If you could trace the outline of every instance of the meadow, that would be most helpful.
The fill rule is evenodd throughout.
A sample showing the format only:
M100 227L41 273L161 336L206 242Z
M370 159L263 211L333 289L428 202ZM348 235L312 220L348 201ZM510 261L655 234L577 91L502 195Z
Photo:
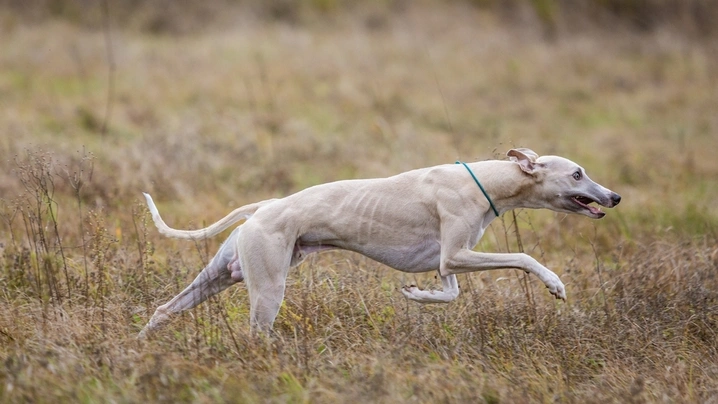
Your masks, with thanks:
M507 22L495 12L463 2L405 4L398 9L372 1L366 8L326 15L307 13L296 18L265 18L249 12L226 13L224 23L166 33L163 21L89 26L55 18L28 22L5 10L0 13L0 392L1 402L449 402L718 403L718 89L718 45L666 27L644 32L621 26L569 30L559 24L550 36L536 16ZM622 203L599 221L545 211L516 210L497 219L475 249L492 252L526 252L557 273L567 286L568 302L556 302L537 279L512 269L460 275L461 297L448 305L420 305L406 300L397 289L406 284L440 288L436 274L407 275L350 252L316 253L290 273L286 296L271 339L250 335L247 292L242 284L183 314L145 343L135 338L155 309L184 288L210 259L225 236L199 243L166 239L156 231L140 193L150 192L169 226L195 229L210 224L239 205L289 194L315 184L344 179L380 177L432 165L503 157L510 147L528 147L541 154L560 154L584 166L591 178L622 195Z

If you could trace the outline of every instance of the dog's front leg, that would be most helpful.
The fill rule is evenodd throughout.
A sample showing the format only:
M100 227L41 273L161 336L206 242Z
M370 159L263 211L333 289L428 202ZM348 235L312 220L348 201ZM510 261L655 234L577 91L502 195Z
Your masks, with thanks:
M555 297L566 301L565 288L559 277L550 270L528 255L521 253L487 253L477 252L466 249L461 249L451 254L447 254L448 258L441 262L440 267L440 272L442 276L446 275L505 268L512 268L521 269L537 276L546 286Z
M457 280L455 275L453 274L446 276L441 276L441 279L443 288L441 291L431 290L420 290L416 285L404 286L401 291L408 299L422 303L447 303L456 299L459 294L459 289Z

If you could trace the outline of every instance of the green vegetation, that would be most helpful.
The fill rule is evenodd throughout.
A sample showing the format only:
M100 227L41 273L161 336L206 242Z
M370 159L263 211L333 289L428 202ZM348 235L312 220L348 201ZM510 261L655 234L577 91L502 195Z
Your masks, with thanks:
M718 399L718 159L718 65L710 31L677 29L672 22L637 31L629 24L605 25L598 17L590 29L573 31L569 1L494 2L490 0L411 4L381 0L354 7L343 1L300 2L208 2L196 16L169 9L160 19L152 2L137 2L135 11L111 2L112 52L116 63L110 115L107 120L108 70L100 9L79 13L74 1L39 3L20 12L0 11L0 280L0 402L635 402L710 402ZM289 275L286 299L276 323L277 338L269 340L249 336L247 291L236 286L177 319L143 345L134 338L155 309L185 287L217 250L221 237L199 244L167 239L156 233L140 195L150 191L169 225L179 228L203 227L240 205L340 179L385 176L413 168L464 160L499 158L512 146L530 147L542 154L562 154L584 165L592 178L623 195L623 202L600 221L542 211L520 211L495 221L477 248L488 251L526 251L560 275L567 287L568 303L555 302L535 278L510 270L460 275L461 297L447 306L422 306L406 301L397 289L408 282L438 288L434 274L406 275L347 251L316 254ZM640 6L663 10L659 1L588 1L618 15L643 15ZM521 7L540 9L521 25Z

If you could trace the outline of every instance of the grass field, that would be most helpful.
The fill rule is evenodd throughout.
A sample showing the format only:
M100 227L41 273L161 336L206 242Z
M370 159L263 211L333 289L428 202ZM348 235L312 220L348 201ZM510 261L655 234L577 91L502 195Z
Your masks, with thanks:
M239 15L235 26L201 30L197 35L165 35L114 26L110 36L114 70L109 69L104 31L56 20L28 25L0 12L0 402L541 402L628 403L675 402L718 403L718 91L718 48L714 41L697 41L663 29L641 34L625 29L593 29L546 39L537 25L511 26L485 10L454 1L443 7L417 6L398 11L379 9L293 22L261 20ZM386 176L414 168L463 160L500 158L514 145L565 156L583 165L593 179L623 195L623 202L600 221L543 211L516 211L496 220L476 249L494 252L525 251L559 274L567 286L568 302L556 302L537 279L511 269L458 276L463 294L451 305L421 305L406 301L397 289L408 283L440 288L434 273L409 276L347 251L316 254L289 275L287 294L271 341L249 335L247 290L237 286L177 318L148 342L138 343L136 335L155 310L190 282L220 245L221 237L199 244L162 238L153 226L140 194L151 192L169 226L194 229L211 223L241 204L289 194L315 184L341 179Z

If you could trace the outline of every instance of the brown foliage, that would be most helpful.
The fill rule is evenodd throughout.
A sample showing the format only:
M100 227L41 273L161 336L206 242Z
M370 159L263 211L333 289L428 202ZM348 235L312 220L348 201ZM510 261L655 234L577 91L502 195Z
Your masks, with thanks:
M104 136L101 131L107 96L106 48L103 36L95 30L38 17L35 25L4 25L0 41L0 247L0 401L7 402L282 402L293 401L330 402L712 402L718 393L718 236L716 135L717 75L714 47L665 32L588 31L568 36L557 19L558 41L538 39L536 26L506 28L493 11L454 1L437 9L431 4L355 16L323 5L341 24L303 17L292 23L263 21L231 28L212 25L197 36L157 36L140 27L115 32L116 79L114 113ZM545 212L519 212L495 221L477 248L488 251L526 251L557 272L567 285L568 304L554 302L535 278L507 270L460 276L461 297L447 306L423 306L407 302L396 289L409 282L436 288L434 274L408 276L346 251L317 254L291 273L274 340L249 336L247 295L241 284L176 319L144 345L134 339L155 308L184 288L216 250L221 238L197 244L164 239L156 232L140 199L141 191L150 191L170 226L200 228L239 205L338 179L383 176L421 166L496 157L515 144L581 161L593 178L623 194L624 202L599 222Z

